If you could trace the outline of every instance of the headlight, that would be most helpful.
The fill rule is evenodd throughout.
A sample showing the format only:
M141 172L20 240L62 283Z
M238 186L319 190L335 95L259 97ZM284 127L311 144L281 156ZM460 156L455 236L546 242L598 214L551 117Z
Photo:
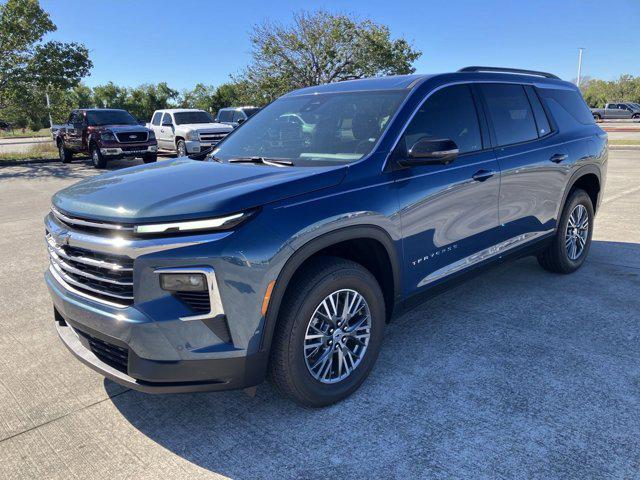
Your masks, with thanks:
M152 140L156 138L155 136L155 132L152 130L150 130L148 135L148 139L151 140Z
M200 273L160 273L160 284L162 289L168 291L208 291L206 276Z
M109 131L105 131L100 134L100 139L103 141L116 141L115 135L113 133Z
M248 212L238 213L226 216L200 220L155 224L138 225L134 227L134 232L138 234L149 234L170 233L191 232L213 230L227 230L236 227L251 217L257 211L253 210Z
M187 132L186 137L187 140L199 140L199 136L198 131L194 131L196 130Z

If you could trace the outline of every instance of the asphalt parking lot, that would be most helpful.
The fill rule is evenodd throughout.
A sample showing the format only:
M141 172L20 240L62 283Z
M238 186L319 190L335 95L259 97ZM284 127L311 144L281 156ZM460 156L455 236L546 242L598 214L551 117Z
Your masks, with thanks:
M56 338L51 303L42 278L47 265L42 222L52 194L60 188L98 173L87 164L35 164L0 168L0 297L4 326L0 334L0 478L183 478L187 475L241 478L397 477L444 478L632 478L640 475L640 151L612 151L604 202L598 215L590 258L582 269L569 277L546 273L530 258L499 267L436 298L390 324L376 368L360 390L345 402L323 410L305 410L281 398L268 383L258 388L255 398L240 392L185 395L149 396L113 384L76 361ZM118 162L110 168L124 167L128 162Z

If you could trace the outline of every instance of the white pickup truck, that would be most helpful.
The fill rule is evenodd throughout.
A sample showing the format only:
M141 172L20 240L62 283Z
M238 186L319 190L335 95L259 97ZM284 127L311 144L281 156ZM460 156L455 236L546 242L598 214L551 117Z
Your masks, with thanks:
M155 132L159 150L175 152L180 156L200 152L215 145L233 130L232 126L215 122L209 113L202 110L192 109L163 109L154 111L151 122L146 125Z

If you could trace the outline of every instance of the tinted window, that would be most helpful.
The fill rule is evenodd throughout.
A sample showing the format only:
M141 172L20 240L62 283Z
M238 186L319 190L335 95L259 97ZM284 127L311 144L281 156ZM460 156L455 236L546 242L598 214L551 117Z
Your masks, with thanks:
M581 124L594 124L593 116L581 95L577 90L569 89L557 89L545 88L538 90L547 104L555 118L554 108L563 110L569 114Z
M234 111L233 114L232 120L233 122L237 122L242 119L243 121L245 118L245 117L243 113L239 111Z
M489 84L481 86L493 125L498 145L509 145L538 138L537 130L532 110L522 85Z
M188 112L178 112L174 113L175 122L179 125L184 124L201 124L210 123L213 121L209 113L202 111L190 111Z
M532 86L526 86L525 89L530 102L531 107L532 107L537 128L538 134L541 138L551 132L549 121L543 108L539 98L535 90Z
M407 150L422 137L449 139L453 140L458 146L460 153L482 150L482 142L476 109L469 87L465 85L456 85L439 90L428 98L420 108L407 128L404 137Z
M162 123L163 125L168 124L173 124L173 122L169 113L165 113L163 118Z
M255 114L256 113L261 109L259 108L244 108L243 111L247 117L248 118Z
M221 110L218 115L218 120L221 122L231 122L232 120L232 111L230 110Z
M152 124L157 126L160 125L162 114L162 112L156 112L153 117L152 122Z
M130 114L126 111L122 110L91 110L86 112L87 124L92 126L111 125L137 125L137 120Z

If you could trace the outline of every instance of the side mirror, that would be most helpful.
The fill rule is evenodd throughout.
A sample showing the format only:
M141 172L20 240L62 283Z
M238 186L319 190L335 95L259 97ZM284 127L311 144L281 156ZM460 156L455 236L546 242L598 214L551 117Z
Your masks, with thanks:
M407 158L401 159L399 163L404 166L412 166L434 164L447 164L453 161L459 153L459 149L455 142L449 139L439 139L427 137L422 137L410 147L407 153Z
M239 125L245 122L246 119L244 118L238 118L237 122L238 124Z

